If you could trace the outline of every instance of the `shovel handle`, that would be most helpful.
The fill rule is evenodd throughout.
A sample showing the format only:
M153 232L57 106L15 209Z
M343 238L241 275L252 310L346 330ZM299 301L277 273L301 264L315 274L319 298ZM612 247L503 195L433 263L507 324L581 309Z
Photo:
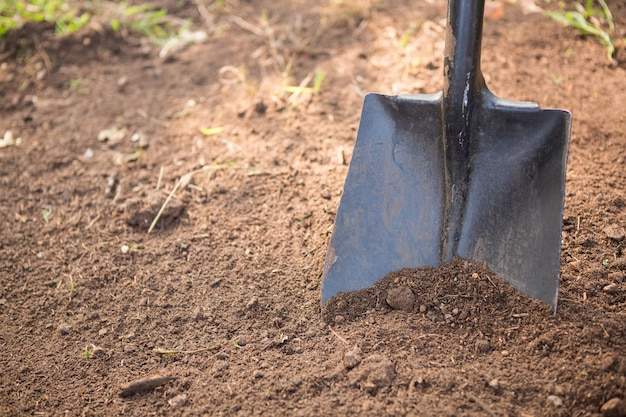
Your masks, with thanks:
M470 175L471 122L474 107L484 104L483 99L488 96L483 93L487 91L480 67L481 44L485 0L449 0L446 32L444 66L444 83L442 104L443 144L445 151L445 188L447 193L445 213L445 230L441 253L443 262L449 262L456 251L462 228L465 203Z
M443 106L446 138L448 146L458 146L459 150L467 151L470 118L476 94L482 91L485 87L484 79L480 69L481 46L484 10L484 0L450 0L448 4L448 21L446 29L444 69Z

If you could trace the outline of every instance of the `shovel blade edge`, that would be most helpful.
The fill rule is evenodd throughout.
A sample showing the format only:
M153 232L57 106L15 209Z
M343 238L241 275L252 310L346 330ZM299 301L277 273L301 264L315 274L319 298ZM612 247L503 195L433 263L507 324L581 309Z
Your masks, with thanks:
M373 285L388 273L402 269L424 266L438 266L451 260L442 258L442 252L477 262L485 262L492 271L521 291L556 308L560 263L561 236L566 164L571 122L571 113L559 110L542 110L524 103L493 101L477 109L473 118L468 167L470 173L464 210L458 241L446 242L443 236L447 226L445 216L447 203L445 150L442 129L441 94L396 96L368 94L364 101L360 126L324 266L322 288L322 304L337 293L359 290ZM451 252L443 245L455 245Z
M357 137L324 266L322 289L322 303L338 293L362 289L374 284L387 273L404 268L439 264L443 199L443 159L441 119L441 94L412 96L411 100L369 93L365 98Z
M507 105L491 106L479 109L473 122L470 176L465 208L456 255L475 262L485 262L490 270L530 297L544 301L556 311L560 270L562 223L566 180L565 176L571 127L571 113L561 110L543 110L538 108L514 107L516 102L507 102Z

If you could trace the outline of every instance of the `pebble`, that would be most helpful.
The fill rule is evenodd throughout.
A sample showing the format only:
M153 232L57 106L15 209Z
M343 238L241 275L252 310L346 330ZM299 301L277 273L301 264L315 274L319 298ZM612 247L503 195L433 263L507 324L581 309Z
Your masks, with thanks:
M619 226L615 224L613 224L608 226L603 229L604 232L607 236L609 238L616 241L622 241L626 237L624 229Z
M548 403L553 406L558 408L563 406L563 402L561 398L555 395L549 395L547 398Z
M334 322L336 326L337 325L342 324L345 320L344 316L340 315L336 315L334 318Z
M357 348L354 349L349 351L345 353L344 358L344 364L347 369L352 369L356 367L360 364L362 359L361 354L361 350Z
M257 297L254 297L250 299L246 305L246 307L249 311L250 310L257 308L259 304L259 301Z
M491 347L490 343L486 340L481 339L476 341L475 346L476 350L481 353L486 353L490 351Z
M626 417L626 405L625 401L616 397L609 400L604 404L602 406L600 410L603 417Z
M603 291L610 294L615 294L619 292L620 290L619 286L615 283L611 283L603 287Z
M168 404L173 408L175 408L183 406L187 403L187 395L185 394L180 394L168 400Z
M264 373L263 372L259 370L255 370L253 373L253 378L255 379L259 379L264 377Z
M66 323L61 323L57 328L58 332L62 335L66 335L70 333L71 329L71 327Z
M395 310L399 310L408 312L412 312L415 301L415 296L412 291L409 287L405 285L390 289L387 295L386 300L390 307Z

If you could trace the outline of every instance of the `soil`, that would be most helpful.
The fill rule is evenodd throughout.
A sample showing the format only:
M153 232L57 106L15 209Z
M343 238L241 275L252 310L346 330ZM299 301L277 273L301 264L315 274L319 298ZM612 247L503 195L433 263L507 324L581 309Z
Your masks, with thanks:
M323 262L356 135L363 91L433 93L441 90L446 2L437 0L410 5L398 0L306 2L232 1L223 6L161 0L171 15L194 20L193 29L207 32L207 40L164 52L130 35L92 29L60 39L47 26L29 26L5 39L0 50L0 135L4 135L0 152L0 415L277 415L626 416L626 258L623 253L626 220L626 68L623 61L609 62L601 44L528 9L529 1L506 2L485 23L482 66L490 87L498 96L573 111L573 127L567 177L558 311L520 294L481 266L457 259L445 267L398 271L362 292L342 295L327 304L322 318L320 292ZM626 2L612 2L617 39L626 35ZM309 78L309 88L319 70L326 74L318 92L296 88Z

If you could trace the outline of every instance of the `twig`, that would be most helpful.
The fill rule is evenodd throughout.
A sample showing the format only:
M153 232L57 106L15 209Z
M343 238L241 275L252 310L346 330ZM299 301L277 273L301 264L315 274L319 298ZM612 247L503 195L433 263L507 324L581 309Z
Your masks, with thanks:
M159 211L153 220L147 232L147 235L151 235L150 234L156 225L167 205L170 201L180 186L184 187L189 183L195 174L205 171L211 168L206 166L196 170L188 173L182 176L178 181L175 186L169 194Z
M153 349L153 353L163 355L187 354L194 354L201 353L213 350L215 348L201 348L193 350L187 350L187 351L175 349L166 349L157 347ZM213 355L213 357L223 352L226 349L223 349Z
M266 37L266 32L263 30L249 23L243 19L235 15L233 15L229 20L239 26L243 29L248 31L258 36L262 37Z
M490 275L486 275L487 278L490 283L497 289L499 289L498 287L492 280L489 276Z
M121 390L119 395L122 397L127 397L131 396L135 394L146 392L154 389L171 381L176 379L176 377L171 375L165 375L157 374L138 380L137 380L123 386Z
M33 36L33 40L37 51L41 57L44 63L44 65L48 74L52 74L53 68L51 61L47 53L44 48L43 48L39 39L37 35Z
M350 345L348 341L337 333L329 324L328 326L329 330L341 341L348 346Z

